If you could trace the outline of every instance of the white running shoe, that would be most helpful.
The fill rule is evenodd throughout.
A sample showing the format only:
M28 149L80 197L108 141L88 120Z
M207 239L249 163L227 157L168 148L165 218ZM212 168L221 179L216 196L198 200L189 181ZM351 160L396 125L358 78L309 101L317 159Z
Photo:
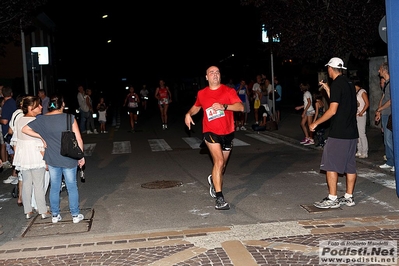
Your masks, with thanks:
M379 166L380 168L385 169L390 169L393 167L391 166L390 166L385 163L385 164Z
M83 214L77 214L79 215L73 216L73 223L78 223L84 219L84 218Z
M14 176L10 175L7 179L3 180L3 183L8 184L14 184L14 185L18 183L18 176Z
M56 223L62 220L62 218L60 214L56 215L58 216L53 216L52 219L52 223Z

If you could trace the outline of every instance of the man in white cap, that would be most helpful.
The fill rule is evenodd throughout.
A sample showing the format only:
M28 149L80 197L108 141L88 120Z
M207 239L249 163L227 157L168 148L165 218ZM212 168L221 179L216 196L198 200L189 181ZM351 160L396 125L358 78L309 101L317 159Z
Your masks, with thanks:
M342 70L345 69L342 59L334 57L326 64L329 77L333 80L330 88L327 83L322 81L319 83L326 91L330 99L330 105L327 111L318 119L309 126L310 130L314 131L317 126L325 121L330 120L329 134L327 142L324 147L320 167L321 170L326 172L326 180L329 192L328 196L319 202L315 202L314 206L325 209L330 208L338 208L342 205L353 206L355 205L353 194L357 176L356 171L356 161L355 157L357 144L358 134L356 115L357 109L356 90L351 80L342 74ZM338 174L346 174L346 191L345 196L337 197Z

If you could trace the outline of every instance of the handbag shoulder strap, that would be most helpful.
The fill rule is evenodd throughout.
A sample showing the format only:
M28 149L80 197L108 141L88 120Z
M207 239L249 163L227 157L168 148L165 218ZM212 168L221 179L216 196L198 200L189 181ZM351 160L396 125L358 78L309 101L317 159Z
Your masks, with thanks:
M67 131L71 131L71 125L72 123L71 118L71 114L67 114Z

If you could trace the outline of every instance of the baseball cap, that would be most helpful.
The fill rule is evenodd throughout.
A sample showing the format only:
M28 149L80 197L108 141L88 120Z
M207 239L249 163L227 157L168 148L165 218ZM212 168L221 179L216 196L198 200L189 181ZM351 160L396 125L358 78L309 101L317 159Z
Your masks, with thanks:
M329 66L333 68L347 69L348 68L344 67L344 63L343 60L337 57L334 57L330 59L330 61L324 66Z

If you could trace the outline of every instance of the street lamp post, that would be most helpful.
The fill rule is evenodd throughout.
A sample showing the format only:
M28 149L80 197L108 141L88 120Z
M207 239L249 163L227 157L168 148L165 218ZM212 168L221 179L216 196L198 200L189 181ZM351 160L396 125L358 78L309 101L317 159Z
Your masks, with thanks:
M275 35L269 34L267 29L266 28L265 24L262 24L262 42L266 43L270 43L270 47L271 67L271 80L273 92L272 93L272 102L273 100L272 113L273 119L276 120L275 104L274 85L274 67L273 54L272 43L275 42L280 42L280 39L278 34Z

